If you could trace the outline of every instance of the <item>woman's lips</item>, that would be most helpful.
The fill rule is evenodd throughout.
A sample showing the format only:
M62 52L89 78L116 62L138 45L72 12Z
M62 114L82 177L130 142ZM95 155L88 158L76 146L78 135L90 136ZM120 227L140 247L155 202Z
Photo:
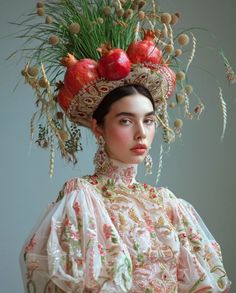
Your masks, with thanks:
M147 146L143 144L139 144L141 145L137 145L132 148L131 147L131 151L137 154L144 154L146 152L147 148Z

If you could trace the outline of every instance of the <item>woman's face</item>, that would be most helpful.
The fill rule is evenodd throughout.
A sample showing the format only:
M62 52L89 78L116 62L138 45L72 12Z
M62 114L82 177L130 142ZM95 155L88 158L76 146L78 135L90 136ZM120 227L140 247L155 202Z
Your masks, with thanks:
M155 133L155 113L151 101L146 97L138 93L133 95L127 96L113 103L108 113L105 117L104 125L100 127L96 124L96 120L93 121L93 129L96 136L102 135L105 141L105 149L110 158L126 163L134 164L142 162L148 152L153 140Z

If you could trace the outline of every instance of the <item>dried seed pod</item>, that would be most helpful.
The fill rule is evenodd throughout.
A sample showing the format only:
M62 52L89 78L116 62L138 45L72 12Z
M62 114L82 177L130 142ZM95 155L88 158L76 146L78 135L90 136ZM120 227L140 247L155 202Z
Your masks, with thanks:
M175 108L176 107L176 103L174 102L170 102L169 107L171 108Z
M38 8L37 8L36 12L39 16L43 16L45 12L44 9L45 8L40 8L42 7Z
M184 80L186 76L184 72L182 71L180 71L176 73L176 80Z
M45 5L41 2L37 2L36 7L39 8L43 8L44 6Z
M99 17L97 19L97 23L99 24L103 24L104 22L103 18Z
M176 49L175 54L176 57L178 57L182 55L182 50L180 49Z
M49 82L46 78L42 77L41 77L38 82L39 86L42 88L47 88L49 86Z
M176 12L175 14L179 19L181 16L180 12Z
M141 9L146 3L146 1L145 0L141 0L139 1L138 2L138 9Z
M189 42L189 36L186 34L181 34L178 38L178 43L183 46L187 45Z
M145 17L145 12L144 11L140 11L139 10L138 15L139 20L143 20Z
M109 6L105 6L103 9L103 13L107 16L111 15L112 13L112 8Z
M179 129L182 128L183 124L183 121L180 119L176 119L174 122L174 126Z
M53 45L57 45L59 42L59 37L55 35L51 35L53 36L50 36L48 40L49 44Z
M174 50L174 46L170 44L168 44L168 45L164 47L165 52L169 54L173 53Z
M122 17L124 14L124 9L120 8L121 9L117 9L116 13L118 17Z
M133 15L133 10L131 9L127 9L124 14L124 17L127 18L131 18Z
M30 76L34 77L38 75L38 69L35 65L34 67L29 67L27 71Z
M161 16L161 22L165 24L170 24L172 18L170 13L162 13Z
M176 96L176 100L178 104L183 104L185 100L185 96L182 94L177 94Z
M185 91L187 95L189 95L193 92L193 88L190 84L186 84L188 85L185 85Z
M80 31L80 24L78 23L71 23L69 26L69 31L73 34L78 34Z
M176 25L177 24L179 19L175 14L171 14L171 20L170 24L172 25Z
M45 19L45 23L47 24L51 24L53 22L53 18L51 16L47 15Z

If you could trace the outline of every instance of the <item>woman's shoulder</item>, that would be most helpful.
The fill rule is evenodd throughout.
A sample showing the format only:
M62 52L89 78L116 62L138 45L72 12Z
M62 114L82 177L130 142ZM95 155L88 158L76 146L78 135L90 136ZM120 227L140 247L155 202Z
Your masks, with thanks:
M63 185L60 191L59 192L56 202L60 201L65 195L68 195L74 192L86 191L94 190L94 186L89 179L91 177L88 175L81 177L76 177L68 179Z

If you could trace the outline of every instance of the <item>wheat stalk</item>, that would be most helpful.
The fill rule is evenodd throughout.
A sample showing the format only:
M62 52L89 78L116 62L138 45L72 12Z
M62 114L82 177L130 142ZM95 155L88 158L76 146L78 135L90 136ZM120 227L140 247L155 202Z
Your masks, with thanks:
M192 62L195 55L196 47L196 39L195 37L191 32L193 45L191 54L188 60L188 62L186 68L185 73L187 73L189 67Z
M224 100L222 92L222 90L219 86L219 96L221 103L222 110L223 114L223 128L221 138L221 140L223 140L226 128L227 120L227 109L226 102Z
M160 150L159 159L158 170L156 179L156 183L158 183L161 173L163 165L163 148L161 143Z

